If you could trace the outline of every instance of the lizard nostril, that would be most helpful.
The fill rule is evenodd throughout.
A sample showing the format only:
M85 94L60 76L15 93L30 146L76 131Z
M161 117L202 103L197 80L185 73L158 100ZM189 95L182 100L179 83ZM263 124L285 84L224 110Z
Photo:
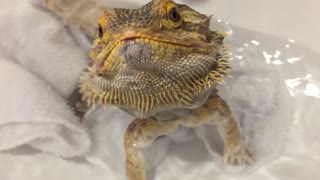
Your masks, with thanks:
M96 66L96 72L99 72L102 68L104 63L102 61L101 63L97 63Z

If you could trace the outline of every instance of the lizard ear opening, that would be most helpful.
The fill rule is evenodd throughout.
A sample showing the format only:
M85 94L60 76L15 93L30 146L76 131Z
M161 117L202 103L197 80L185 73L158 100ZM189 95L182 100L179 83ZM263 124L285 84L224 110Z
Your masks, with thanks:
M102 38L104 34L102 27L99 23L98 26L98 34L100 38Z

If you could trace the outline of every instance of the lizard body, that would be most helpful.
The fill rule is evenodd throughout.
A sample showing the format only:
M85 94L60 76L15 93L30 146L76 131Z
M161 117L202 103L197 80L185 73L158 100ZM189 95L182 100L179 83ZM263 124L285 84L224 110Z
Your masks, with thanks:
M135 118L129 126L124 137L126 157L126 167L128 179L133 180L145 180L145 170L142 152L143 148L151 144L157 137L171 133L181 126L192 128L207 124L212 125L217 125L220 134L224 142L224 163L233 165L250 163L254 161L249 150L242 141L238 125L225 101L221 99L217 93L217 88L230 68L228 51L222 42L225 36L223 32L209 30L211 16L204 15L185 5L178 4L170 0L154 0L138 9L121 9L117 8L104 11L98 20L98 26L90 55L92 60L88 69L80 78L80 92L84 101L91 105L115 105L133 114ZM93 35L92 26L83 29L86 34ZM72 23L74 18L68 16ZM80 0L86 4L88 0ZM90 6L100 10L100 7Z

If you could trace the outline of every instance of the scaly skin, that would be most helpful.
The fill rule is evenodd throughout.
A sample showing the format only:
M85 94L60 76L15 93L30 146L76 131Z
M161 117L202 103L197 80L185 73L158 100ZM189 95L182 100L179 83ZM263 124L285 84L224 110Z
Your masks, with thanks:
M98 20L98 28L90 54L92 61L88 70L80 77L80 91L82 98L89 106L99 104L103 106L107 105L115 105L133 114L137 117L129 126L124 137L126 157L126 167L128 179L133 180L145 180L145 169L142 151L144 147L151 144L157 137L168 134L180 126L192 128L207 124L218 126L219 132L224 142L224 163L234 165L253 163L253 158L249 150L242 141L239 128L227 105L217 94L217 85L221 83L230 68L228 61L228 52L223 43L224 33L210 30L209 25L211 17L201 14L185 5L177 4L170 0L154 0L139 9L112 9L104 11ZM174 119L162 119L160 113L174 114L175 110L189 112ZM47 4L51 10L62 9L53 0L46 0ZM88 24L86 20L73 22L74 17L67 13L66 19L81 27L81 23ZM81 29L91 37L93 26L89 25ZM81 7L85 4L93 4L87 0L79 0L75 9ZM76 12L71 7L69 0L59 0L60 4L68 4L70 12ZM88 11L92 12L95 10L99 11L99 7L90 5ZM64 16L59 10L57 13Z

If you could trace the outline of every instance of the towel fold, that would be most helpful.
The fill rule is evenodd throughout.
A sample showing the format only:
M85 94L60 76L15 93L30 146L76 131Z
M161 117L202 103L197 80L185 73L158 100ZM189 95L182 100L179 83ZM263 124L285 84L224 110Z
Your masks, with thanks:
M0 96L1 101L0 106L0 150L5 150L24 145L29 145L36 149L56 155L56 156L67 157L80 156L89 151L90 143L88 134L85 127L79 123L79 119L75 116L70 108L62 98L46 84L35 76L20 66L7 59L0 59L0 87L1 91Z
M68 26L66 22L52 14L42 6L41 0L33 0L21 1L13 0L14 6L9 6L0 18L0 26L1 30L0 37L0 47L1 57L5 57L20 64L25 68L49 84L57 93L66 98L73 92L80 74L86 67L88 62L88 54L90 43L81 33L72 26Z

